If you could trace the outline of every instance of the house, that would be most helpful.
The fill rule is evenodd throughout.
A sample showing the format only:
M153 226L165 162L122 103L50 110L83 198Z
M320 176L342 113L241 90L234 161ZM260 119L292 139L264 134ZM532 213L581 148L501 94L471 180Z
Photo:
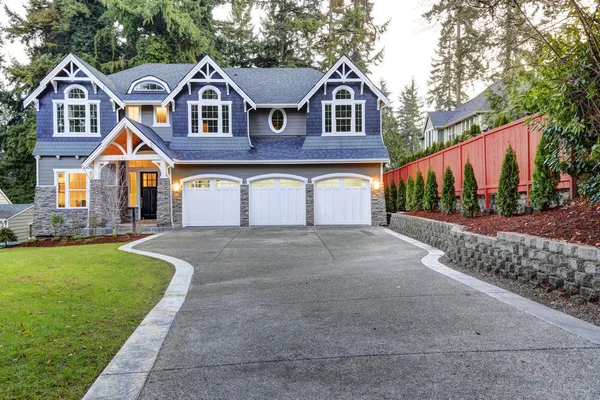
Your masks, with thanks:
M0 204L0 228L9 228L16 234L18 243L26 240L32 237L31 226L32 228L33 214L34 210L32 204Z
M489 91L496 93L502 88L502 82L500 81L495 83L479 94L470 100L450 111L432 111L426 112L426 118L422 134L419 138L421 142L422 149L425 149L437 142L443 142L455 139L468 129L473 125L479 125L482 130L489 129L485 116L491 111L488 99L488 95Z
M12 203L2 190L0 190L0 205L7 204L12 204Z
M381 108L391 104L378 88L344 55L325 73L309 68L222 68L208 56L194 64L145 64L110 75L103 74L72 53L61 61L26 99L25 105L33 105L37 113L37 142L33 152L37 162L37 182L35 198L34 231L37 236L51 235L50 218L53 213L64 216L63 232L75 232L84 227L101 227L134 219L152 221L159 227L222 226L385 224L385 206L382 182L383 165L390 159L381 137Z

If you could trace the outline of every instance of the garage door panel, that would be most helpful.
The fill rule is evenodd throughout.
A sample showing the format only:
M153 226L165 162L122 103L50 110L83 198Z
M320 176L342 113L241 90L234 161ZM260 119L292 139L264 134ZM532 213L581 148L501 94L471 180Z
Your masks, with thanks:
M240 226L240 188L237 182L218 179L204 179L198 181L190 182L184 186L183 201L183 218L185 226Z
M334 225L371 224L370 186L369 182L365 180L353 178L338 178L317 182L315 186L315 224L320 225Z
M250 225L256 226L265 225L305 225L306 221L305 206L305 187L302 182L289 179L277 178L261 180L251 183L250 188Z

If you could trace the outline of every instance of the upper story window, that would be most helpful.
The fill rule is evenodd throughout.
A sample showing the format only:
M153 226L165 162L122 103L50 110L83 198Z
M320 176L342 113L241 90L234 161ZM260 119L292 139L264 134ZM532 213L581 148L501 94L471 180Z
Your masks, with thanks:
M126 106L126 116L130 119L134 121L142 123L141 122L141 106Z
M153 125L156 126L170 126L168 107L154 106L154 116Z
M364 114L365 100L354 100L355 93L352 88L345 86L340 86L334 90L332 94L333 100L329 101L323 101L323 135L364 135Z
M275 133L280 133L284 131L286 127L287 123L287 115L284 109L272 109L269 115L269 125L271 130Z
M86 88L80 85L71 85L64 90L64 100L53 100L54 126L54 136L71 136L75 137L88 136L100 136L99 117L99 110L100 100L88 100L88 92Z
M136 85L133 90L136 91L156 92L160 92L165 91L165 89L161 84L154 82L143 82Z
M221 93L218 88L211 86L206 86L199 91L199 97L198 101L188 101L188 116L189 136L232 136L231 119L231 101L221 101Z

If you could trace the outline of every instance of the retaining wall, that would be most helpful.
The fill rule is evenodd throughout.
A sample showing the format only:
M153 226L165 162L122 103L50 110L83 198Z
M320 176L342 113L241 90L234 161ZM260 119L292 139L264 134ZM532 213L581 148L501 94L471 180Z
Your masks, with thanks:
M594 247L565 243L533 236L515 233L499 232L496 237L492 237L466 232L462 226L397 213L391 215L390 229L428 244L444 251L447 257L456 263L479 270L497 273L503 276L544 286L550 290L562 288L569 294L579 294L589 301L598 301L600 297L600 250Z

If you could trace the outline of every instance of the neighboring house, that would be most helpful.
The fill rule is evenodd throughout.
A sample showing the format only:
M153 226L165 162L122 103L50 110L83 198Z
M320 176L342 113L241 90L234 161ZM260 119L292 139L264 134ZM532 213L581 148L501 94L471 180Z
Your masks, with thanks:
M311 68L220 68L208 55L197 64L146 64L110 75L104 75L76 56L70 54L44 78L37 89L25 99L25 105L33 104L37 112L37 141L34 151L38 171L35 202L34 231L37 236L51 235L50 218L53 213L65 216L64 232L76 232L79 228L106 226L110 219L106 209L111 193L127 194L125 199L119 198L120 222L129 222L134 211L137 219L155 221L159 227L182 226L226 226L380 224L386 223L381 171L390 158L381 137L381 108L391 103L347 57L342 57L326 74Z
M33 219L34 209L32 204L0 204L0 228L10 228L16 235L19 242L25 241L32 237L31 228Z
M0 191L0 205L5 204L12 204L12 203L9 199L4 193L1 189Z
M468 129L473 125L479 125L482 130L490 129L486 122L486 114L491 111L488 100L488 89L496 93L502 82L497 82L475 97L451 111L430 111L426 113L426 118L422 134L420 138L422 149L426 149L436 142L443 142L455 139Z

